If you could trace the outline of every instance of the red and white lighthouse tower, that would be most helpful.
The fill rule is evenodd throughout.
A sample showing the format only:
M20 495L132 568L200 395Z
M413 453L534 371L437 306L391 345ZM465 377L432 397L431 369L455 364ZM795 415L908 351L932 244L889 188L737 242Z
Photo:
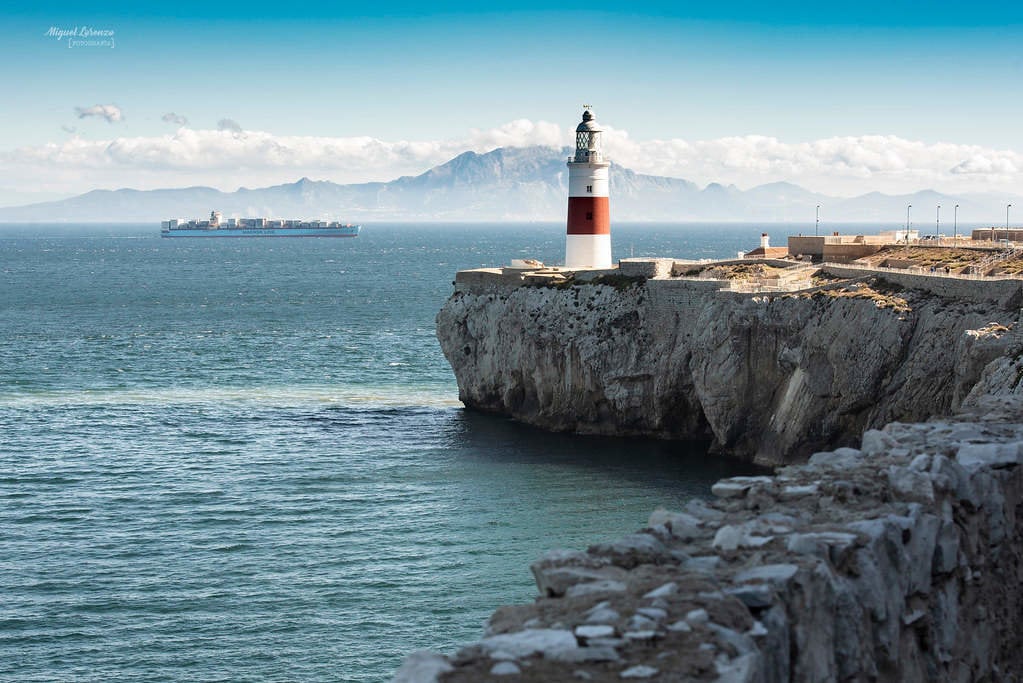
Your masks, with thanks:
M569 176L569 191L565 266L569 268L608 268L612 266L610 238L608 162L604 159L601 147L601 131L588 105L582 114L582 122L577 126L575 155L568 160Z

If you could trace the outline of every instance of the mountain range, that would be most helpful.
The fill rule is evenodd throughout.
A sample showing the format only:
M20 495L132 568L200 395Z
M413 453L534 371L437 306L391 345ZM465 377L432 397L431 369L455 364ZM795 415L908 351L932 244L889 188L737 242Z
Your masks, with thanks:
M227 192L208 187L144 190L96 190L63 200L0 208L0 222L155 222L162 219L204 217L215 208L228 217L327 218L358 222L377 221L555 221L565 217L568 149L528 148L499 148L486 153L466 152L417 176L404 176L391 181L342 185L303 178L293 183ZM784 181L745 189L713 183L701 188L688 180L637 173L614 163L610 170L610 190L613 221L750 221L813 224L817 204L823 207L829 221L870 221L894 226L905 220L907 203L916 206L915 225L931 225L935 205L946 206L943 222L951 223L953 205L960 204L959 217L972 224L998 220L998 207L1022 199L982 194L953 196L927 190L905 195L887 195L875 192L852 198L839 198L816 193Z

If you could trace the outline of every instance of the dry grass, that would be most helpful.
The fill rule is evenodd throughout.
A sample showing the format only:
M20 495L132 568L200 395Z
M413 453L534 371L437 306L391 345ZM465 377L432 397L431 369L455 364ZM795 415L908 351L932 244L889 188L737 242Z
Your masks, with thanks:
M909 261L911 265L928 270L932 268L940 272L959 273L989 258L999 252L992 250L969 249L946 247L910 247L890 245L871 255L853 262L876 267L880 266L890 259L894 261ZM999 266L1009 268L1005 272L1018 273L1023 272L1023 260L1013 259L999 264Z
M907 300L899 295L902 289L875 278L867 281L853 282L840 287L793 295L802 298L822 297L835 299L839 298L860 299L872 300L878 309L891 309L897 313L905 313L910 312L912 308Z
M1023 255L1018 255L1016 256L997 263L991 274L995 274L1018 275L1023 274Z
M719 279L736 281L776 277L789 269L776 267L758 263L749 264L719 265L708 264L704 267L694 267L683 274L688 277L703 277L711 279Z
M975 337L990 337L999 338L1004 334L1010 331L1010 327L996 322L989 322L988 324L980 328L973 330L967 330L966 334Z

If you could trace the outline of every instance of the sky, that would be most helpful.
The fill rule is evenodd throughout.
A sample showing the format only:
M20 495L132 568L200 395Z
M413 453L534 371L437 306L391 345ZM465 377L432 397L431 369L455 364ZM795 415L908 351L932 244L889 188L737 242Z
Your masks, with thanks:
M16 0L3 9L0 64L0 205L18 204L97 189L211 186L227 190L293 181L304 176L344 183L383 180L422 172L466 150L484 152L502 145L568 145L583 104L593 104L612 160L640 172L748 187L783 180L841 197L876 191L892 194L921 190L1018 194L1023 187L1023 3L889 1L732 3L492 2L287 3L182 1L144 9L136 2L64 3Z

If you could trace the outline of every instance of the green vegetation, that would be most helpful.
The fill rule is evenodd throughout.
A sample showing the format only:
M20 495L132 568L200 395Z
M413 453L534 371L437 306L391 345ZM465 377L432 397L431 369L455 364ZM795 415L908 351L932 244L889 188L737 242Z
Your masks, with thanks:
M810 280L810 287L816 287L833 284L848 279L846 278L837 276L818 270L812 276Z
M559 290L574 289L589 285L600 285L609 286L621 291L637 286L641 286L646 283L647 278L643 276L631 276L616 274L601 275L590 280L584 280L576 279L574 273L566 276L555 275L551 276L532 276L525 279L523 286L529 287L559 289Z
M647 278L643 276L631 276L616 274L608 274L599 276L587 282L576 283L579 284L585 284L610 286L619 291L625 290L635 286L641 286L645 284Z
M882 277L870 280L870 285L873 290L883 295L893 295L903 292L906 288L900 284L885 279Z
M526 287L560 289L561 290L568 289L577 284L573 281L572 277L557 277L553 276L547 277L534 276L525 278L522 286Z

